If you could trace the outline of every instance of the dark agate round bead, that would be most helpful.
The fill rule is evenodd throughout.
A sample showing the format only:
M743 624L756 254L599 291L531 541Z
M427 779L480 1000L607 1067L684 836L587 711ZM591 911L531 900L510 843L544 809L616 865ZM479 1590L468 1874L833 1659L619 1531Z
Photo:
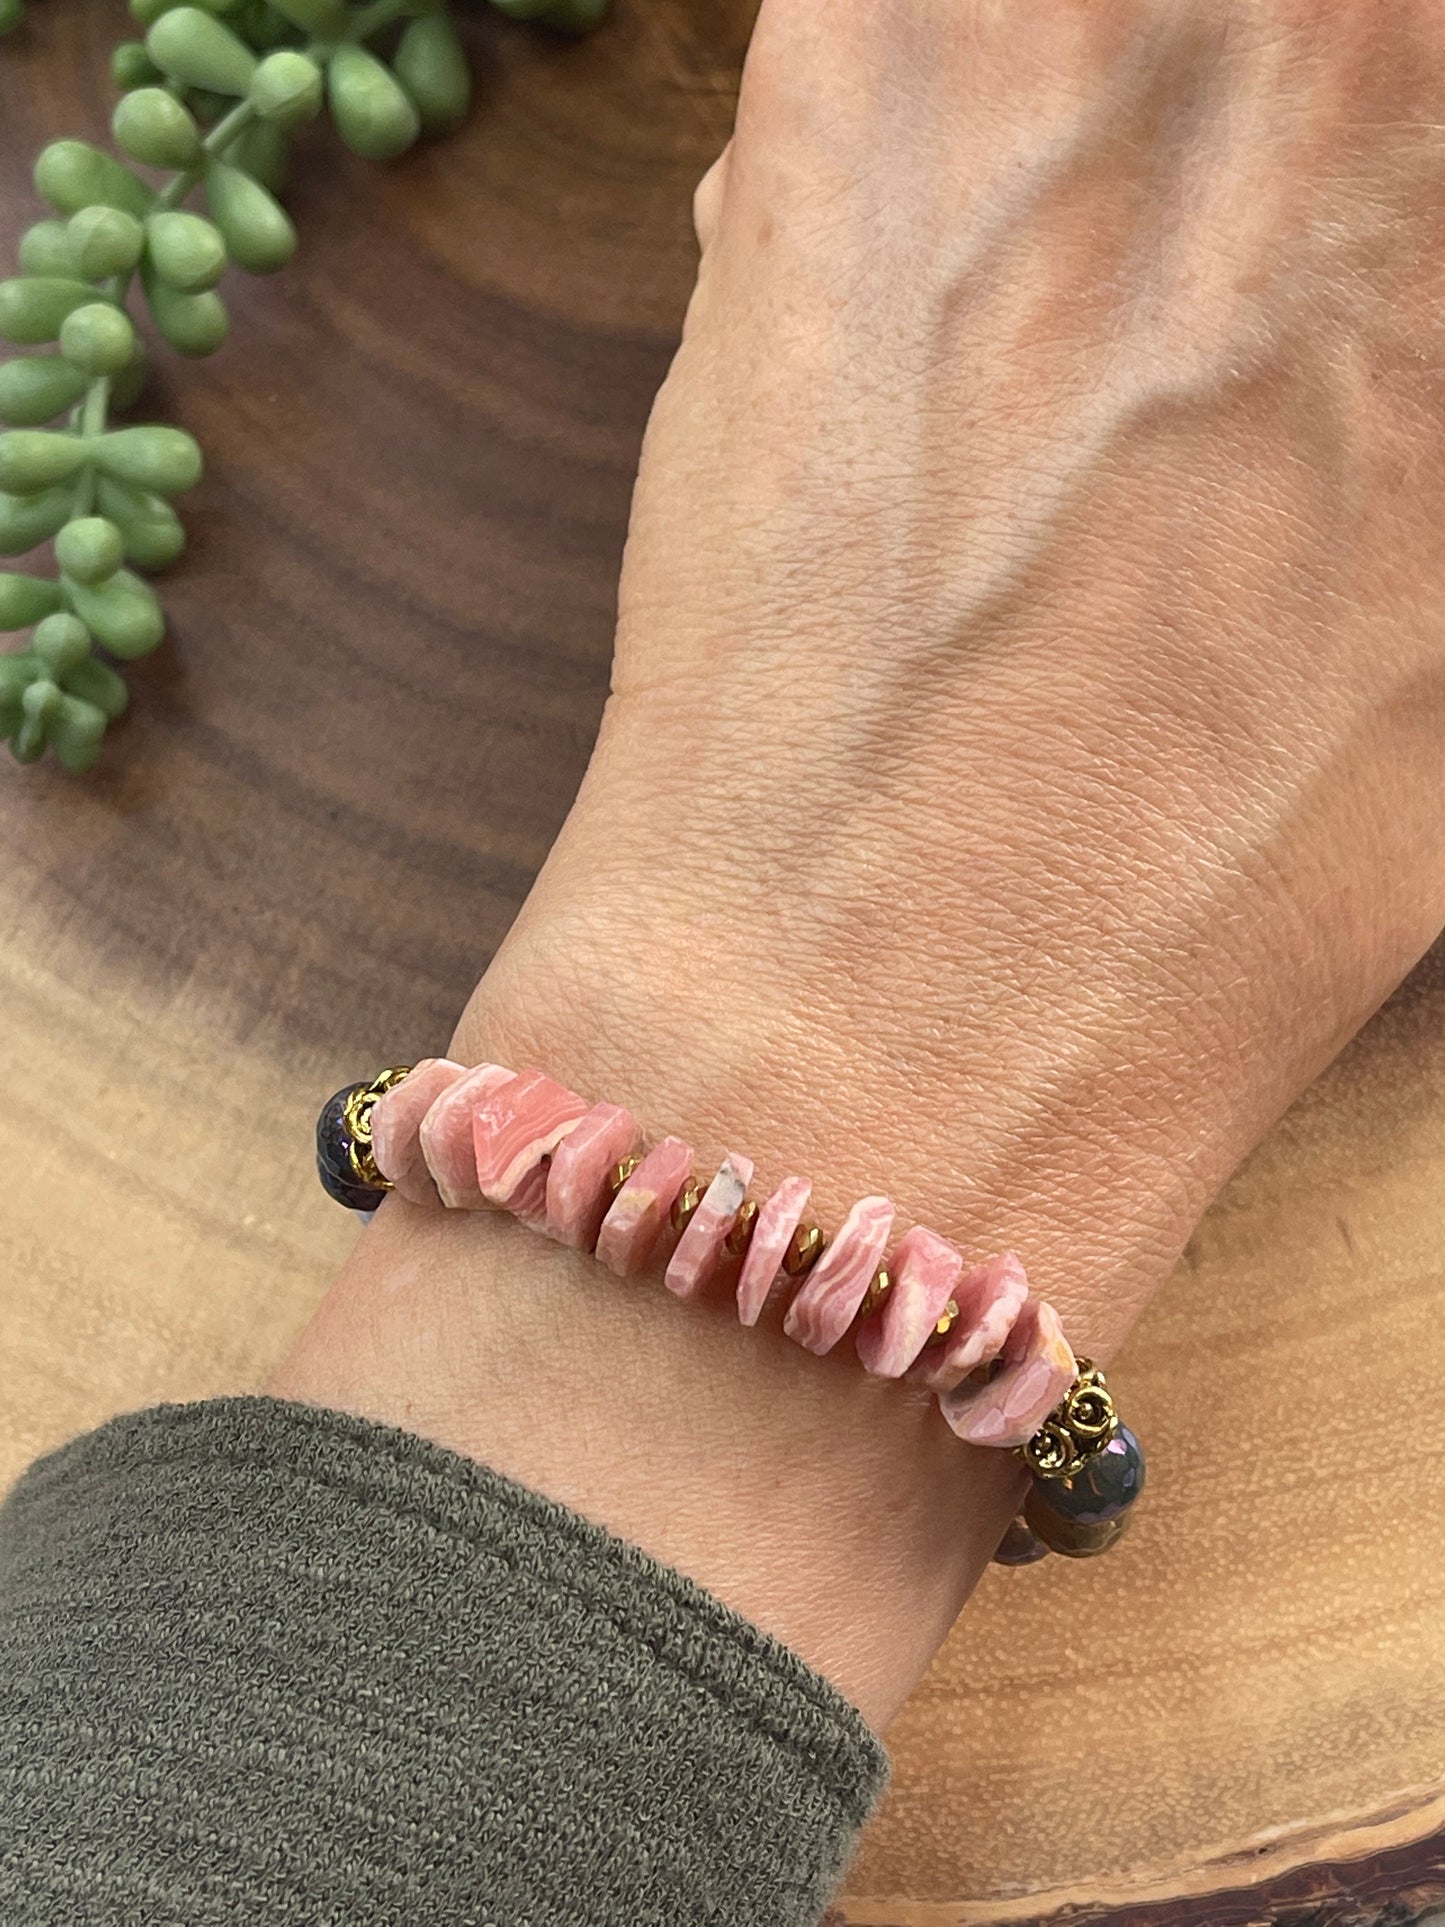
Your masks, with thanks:
M333 1200L351 1210L371 1211L377 1208L386 1195L386 1188L363 1184L357 1178L350 1159L351 1136L344 1121L345 1106L357 1086L349 1085L336 1093L324 1106L318 1118L316 1136L318 1174L323 1187Z
M1047 1557L1050 1548L1035 1536L1022 1519L1016 1518L1010 1524L993 1556L994 1563L1010 1567L1032 1564Z
M1145 1465L1144 1453L1135 1435L1121 1423L1113 1439L1089 1459L1084 1469L1069 1479L1036 1481L1038 1500L1056 1514L1085 1526L1101 1525L1118 1518L1136 1501L1144 1485Z

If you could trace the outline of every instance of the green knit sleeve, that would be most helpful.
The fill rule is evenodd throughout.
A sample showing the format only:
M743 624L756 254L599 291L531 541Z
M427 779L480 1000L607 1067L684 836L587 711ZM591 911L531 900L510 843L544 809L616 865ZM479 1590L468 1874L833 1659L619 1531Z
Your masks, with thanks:
M274 1927L792 1927L817 1920L887 1772L884 1752L856 1711L796 1656L683 1577L555 1503L418 1438L358 1419L274 1400L246 1398L155 1409L116 1420L33 1466L0 1512L0 1916L9 1926Z

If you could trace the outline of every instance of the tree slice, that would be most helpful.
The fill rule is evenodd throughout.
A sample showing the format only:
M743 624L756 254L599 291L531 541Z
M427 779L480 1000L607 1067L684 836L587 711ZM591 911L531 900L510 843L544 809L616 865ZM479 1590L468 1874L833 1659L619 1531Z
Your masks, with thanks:
M641 425L674 343L694 263L688 197L727 134L748 0L617 0L617 20L595 40L567 46L466 14L492 82L464 133L385 172L313 143L293 202L303 243L297 265L265 283L236 280L232 338L217 358L167 378L165 412L202 438L209 478L185 507L199 540L161 588L176 639L132 674L134 707L90 779L0 763L0 1000L7 1053L0 1154L7 1177L0 1481L46 1447L121 1408L261 1383L353 1235L316 1192L308 1145L318 1098L361 1071L443 1045L479 964L504 931L576 789L606 689L614 588ZM892 1734L896 1785L861 1846L838 1916L861 1927L1055 1921L1095 1927L1398 1927L1445 1903L1445 1324L1445 958L1438 952L1238 1176L1111 1380L1150 1451L1150 1485L1135 1528L1109 1558L995 1573ZM103 136L113 7L77 0L32 12L1 54L0 250L38 213L28 183L33 152L58 132Z

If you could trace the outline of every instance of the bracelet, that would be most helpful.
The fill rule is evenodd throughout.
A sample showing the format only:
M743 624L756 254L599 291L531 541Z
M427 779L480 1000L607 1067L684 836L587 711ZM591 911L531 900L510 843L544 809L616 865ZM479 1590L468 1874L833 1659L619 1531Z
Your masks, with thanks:
M909 1379L934 1393L947 1424L966 1442L1016 1451L1032 1475L1026 1499L994 1556L1001 1565L1029 1564L1049 1553L1091 1557L1118 1542L1144 1483L1145 1460L1138 1439L1118 1418L1102 1371L1071 1351L1053 1308L1031 1295L1023 1266L1013 1252L970 1265L961 1249L921 1225L908 1229L889 1250L896 1208L879 1195L857 1201L831 1238L807 1214L810 1180L789 1175L761 1202L748 1197L753 1162L732 1152L706 1183L694 1173L692 1146L671 1135L646 1148L636 1119L620 1106L585 1101L542 1072L434 1058L338 1090L322 1109L317 1126L317 1170L328 1195L350 1209L370 1213L392 1189L416 1205L503 1209L569 1247L589 1251L620 1276L637 1276L665 1252L664 1282L679 1298L695 1298L725 1271L735 1272L739 1319L754 1326L768 1305L785 1301L783 1332L814 1353L825 1354L850 1333L864 1368L880 1377Z

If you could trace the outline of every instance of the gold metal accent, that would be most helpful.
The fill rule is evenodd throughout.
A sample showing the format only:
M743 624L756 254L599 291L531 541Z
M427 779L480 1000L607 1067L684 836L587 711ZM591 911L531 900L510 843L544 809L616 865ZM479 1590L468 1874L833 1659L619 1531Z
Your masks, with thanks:
M638 1167L641 1161L640 1156L631 1152L617 1163L609 1174L608 1183L610 1194L614 1198Z
M702 1188L695 1178L689 1178L672 1205L670 1219L673 1229L679 1232L685 1230L696 1211L703 1195Z
M859 1320L865 1319L873 1314L882 1306L892 1289L894 1281L891 1274L886 1267L880 1267L874 1274L857 1314Z
M960 1316L960 1310L956 1300L950 1298L932 1330L925 1341L924 1349L938 1346L946 1339Z
M741 1256L745 1254L751 1241L760 1209L754 1200L745 1199L740 1207L736 1218L724 1241L726 1251L735 1256Z
M804 1221L795 1230L783 1255L782 1270L790 1277L799 1277L809 1271L822 1255L826 1241L820 1228L814 1223Z
M359 1083L352 1088L344 1102L342 1120L348 1136L347 1159L357 1182L370 1188L385 1191L393 1189L392 1182L381 1173L375 1161L371 1140L371 1113L379 1098L409 1075L412 1066L394 1066L381 1072L368 1083Z
M1077 1376L1069 1391L1033 1437L1019 1450L1036 1479L1047 1480L1072 1478L1116 1436L1120 1422L1102 1372L1090 1360L1079 1358Z

